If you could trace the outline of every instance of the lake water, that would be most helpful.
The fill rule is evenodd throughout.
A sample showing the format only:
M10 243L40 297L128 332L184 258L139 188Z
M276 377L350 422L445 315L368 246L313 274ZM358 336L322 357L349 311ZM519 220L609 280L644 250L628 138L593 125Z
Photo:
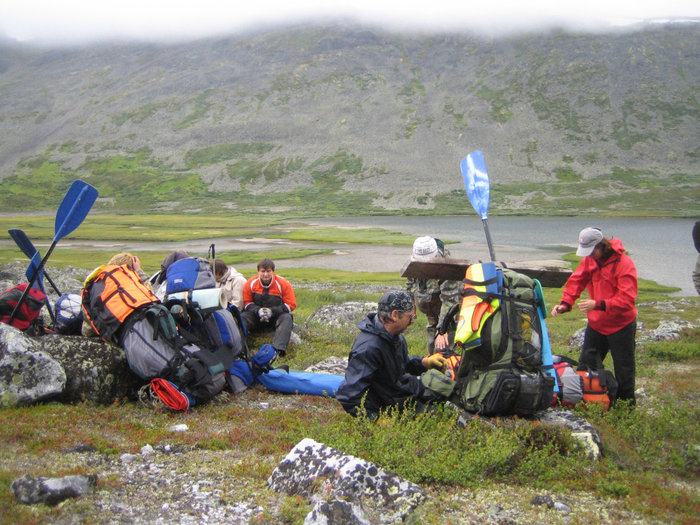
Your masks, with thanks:
M545 263L560 261L562 254L575 251L579 231L588 226L600 227L606 237L620 238L637 268L639 276L662 284L682 288L678 295L696 295L691 275L698 255L693 244L691 230L696 219L567 218L535 217L489 217L488 222L497 261L509 262L539 261ZM374 216L320 219L308 219L309 223L324 227L335 226L340 228L377 227L417 236L429 235L457 243L447 245L453 257L474 261L490 259L482 222L477 216L419 217L388 216ZM410 248L379 247L368 245L347 245L332 257L307 258L299 261L285 261L286 266L301 266L370 271L399 271L410 255Z
M691 230L696 219L564 218L538 217L490 217L488 221L497 261L509 263L524 262L536 262L542 264L561 264L563 254L575 251L580 230L588 226L600 226L605 236L620 238L634 262L641 278L653 280L661 284L681 288L676 295L696 296L691 276L698 255L693 245ZM217 238L196 240L183 243L138 243L90 242L90 246L114 252L126 250L171 250L182 248L194 254L206 254L210 243L216 243L217 251L234 250L260 250L288 247L332 248L333 254L275 261L279 271L284 276L284 268L303 267L356 271L400 271L411 255L411 247L378 246L373 244L300 242L283 239L261 239ZM430 217L400 216L377 216L291 220L288 229L298 229L300 222L321 228L381 228L414 236L429 235L446 240L452 257L476 262L490 260L483 224L476 214L464 216ZM249 263L236 266L248 277L255 272L256 261L251 259ZM68 239L62 245L79 247L86 243ZM6 245L12 245L12 240L7 240Z

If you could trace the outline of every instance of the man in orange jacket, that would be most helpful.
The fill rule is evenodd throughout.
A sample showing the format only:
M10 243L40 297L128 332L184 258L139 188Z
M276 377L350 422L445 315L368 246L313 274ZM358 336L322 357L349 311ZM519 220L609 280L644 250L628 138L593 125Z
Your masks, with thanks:
M613 360L615 376L618 382L618 399L628 400L631 404L635 404L635 356L637 277L636 267L628 255L620 239L605 239L600 229L588 227L580 232L577 255L584 257L565 285L561 301L551 312L553 317L572 310L574 304L584 290L588 291L589 299L581 299L578 304L579 310L587 315L588 323L585 333L580 363L594 369L596 353L603 361L609 350Z
M289 281L275 273L275 264L270 258L264 258L257 265L257 275L247 280L243 290L243 311L241 315L248 332L269 329L274 327L275 332L273 338L272 344L279 356L284 356L291 336L293 325L293 317L291 313L296 307L296 301L294 291Z

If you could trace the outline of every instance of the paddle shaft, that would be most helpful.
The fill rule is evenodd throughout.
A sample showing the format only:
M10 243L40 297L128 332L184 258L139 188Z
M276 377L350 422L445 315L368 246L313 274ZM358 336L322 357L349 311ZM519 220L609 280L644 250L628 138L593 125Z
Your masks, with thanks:
M24 302L28 294L30 289L36 281L38 276L44 268L46 262L52 253L58 241L59 240L55 240L51 245L48 251L42 260L39 266L30 279L28 285L25 289L22 295L18 301L9 318L8 323L9 325L13 321L21 306Z
M482 221L487 241L490 256L492 262L496 262L495 254L488 224L488 219L484 218Z

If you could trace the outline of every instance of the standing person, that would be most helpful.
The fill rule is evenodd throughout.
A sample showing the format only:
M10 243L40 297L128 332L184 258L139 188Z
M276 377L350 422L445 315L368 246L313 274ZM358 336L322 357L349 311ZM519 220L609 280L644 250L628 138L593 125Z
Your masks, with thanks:
M413 299L418 310L425 314L428 322L426 328L428 354L448 350L453 342L455 333L454 324L444 333L439 333L439 327L443 327L450 310L461 303L461 292L463 285L458 281L416 278L408 278L406 282L406 289ZM428 236L420 236L413 242L413 256L420 259L443 258L449 254L441 240Z
M346 411L355 417L363 413L372 420L378 419L381 409L391 406L397 406L400 410L406 402L411 400L416 402L416 409L420 411L429 397L419 376L430 368L445 370L447 361L438 354L423 358L416 356L409 356L406 340L402 334L415 320L415 309L413 301L409 294L403 291L387 292L378 302L377 311L369 314L357 325L361 332L356 338L351 349L344 380L340 385L336 393L336 397Z
M274 327L275 331L272 344L279 356L284 356L291 336L293 325L293 317L291 313L296 307L296 301L294 291L289 281L275 273L275 264L270 258L263 258L257 265L258 274L247 280L243 290L243 308L242 317L247 330L252 332Z
M223 260L217 258L212 260L210 264L217 283L217 287L221 288L223 296L228 304L233 304L239 311L243 310L243 289L246 282L246 278L232 266L228 266Z
M696 263L695 269L693 272L693 280L695 288L698 294L700 294L700 221L696 221L693 228L692 232L693 240L696 250L699 254L697 258Z
M589 299L579 300L579 310L587 314L588 322L585 332L580 362L592 368L596 367L596 353L603 361L609 350L613 360L615 376L618 382L618 399L628 400L631 404L635 404L635 354L637 278L636 268L630 257L626 255L622 240L605 238L599 228L587 227L580 232L577 253L584 258L565 285L561 302L552 309L552 317L570 311L585 288L588 292Z

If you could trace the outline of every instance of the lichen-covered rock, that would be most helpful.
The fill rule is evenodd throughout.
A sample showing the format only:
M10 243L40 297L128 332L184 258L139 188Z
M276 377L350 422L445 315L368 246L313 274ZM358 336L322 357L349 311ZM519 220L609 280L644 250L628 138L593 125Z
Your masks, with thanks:
M543 423L562 426L570 430L572 435L578 442L590 459L597 459L603 454L603 447L601 435L590 422L569 410L557 410L551 408L537 414L537 418Z
M376 310L377 302L363 302L351 301L347 302L322 306L312 313L306 321L306 329L312 328L314 324L337 328L357 332L356 324L369 313Z
M61 365L49 355L43 352L33 339L26 336L20 331L6 324L0 323L0 406L23 406L57 396L63 392L66 382L66 374Z
M23 504L31 504L44 503L48 505L55 505L66 499L78 497L91 492L97 483L97 475L71 475L60 478L52 478L42 477L36 478L26 475L13 481L11 489L16 498Z
M337 375L345 375L348 362L348 357L343 357L331 356L321 361L306 368L304 371L316 373L325 373Z
M75 336L46 335L35 340L43 352L51 356L63 366L67 379L65 388L58 400L66 402L76 402L89 401L101 404L110 404L118 399L135 399L138 388L144 383L129 368L124 351L119 347L104 342L98 339Z
M273 490L291 495L299 495L313 500L338 499L359 504L372 522L391 523L403 520L425 499L426 495L422 488L387 471L371 463L347 454L307 438L298 443L277 467L268 480L268 486Z
M658 328L648 331L638 332L637 337L637 341L649 342L668 341L679 339L682 331L689 329L693 329L695 325L689 321L679 320L664 320L659 323Z
M370 525L370 522L366 520L362 511L358 506L344 501L332 500L334 501L320 501L315 505L313 509L306 517L304 521L304 525L329 525L333 524L354 525Z

